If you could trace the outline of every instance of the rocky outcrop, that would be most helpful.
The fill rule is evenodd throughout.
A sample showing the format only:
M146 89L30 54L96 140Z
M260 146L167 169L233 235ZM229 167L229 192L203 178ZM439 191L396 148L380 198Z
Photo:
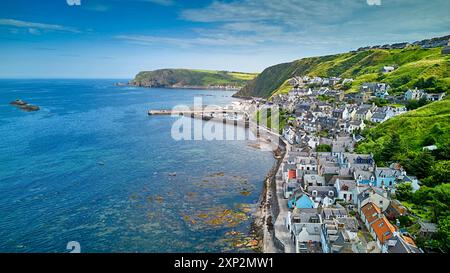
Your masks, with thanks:
M217 71L200 70L180 69L159 69L161 70L150 71L146 71L138 73L133 80L128 83L131 85L140 87L161 88L187 88L210 89L225 89L238 90L246 84L248 80L252 79L257 75L253 74L239 72Z
M10 102L10 106L11 105L15 106L24 111L31 112L35 111L39 111L41 107L29 104L26 102L20 99L16 99L15 101Z

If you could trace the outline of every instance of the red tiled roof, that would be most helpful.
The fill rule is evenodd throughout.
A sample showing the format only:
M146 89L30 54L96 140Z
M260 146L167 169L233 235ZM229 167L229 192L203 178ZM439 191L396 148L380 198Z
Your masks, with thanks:
M361 208L361 210L365 217L369 224L370 223L371 223L378 218L378 215L381 214L381 209L377 206L371 202L369 202Z
M371 226L374 231L376 235L376 236L383 245L385 241L391 238L396 230L394 226L389 222L387 218L383 216L374 222Z

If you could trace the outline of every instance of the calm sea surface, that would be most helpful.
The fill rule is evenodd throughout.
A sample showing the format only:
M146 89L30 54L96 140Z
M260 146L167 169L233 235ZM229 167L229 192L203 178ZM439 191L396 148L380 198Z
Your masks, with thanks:
M232 92L222 91L149 89L113 86L115 80L0 80L0 252L65 252L68 241L80 242L82 252L197 252L250 251L242 245L248 237L251 221L251 212L260 195L264 177L274 163L272 154L251 147L248 141L176 141L171 138L171 126L178 118L158 116L149 117L146 112L150 109L169 109L178 104L192 105L195 96L202 96L204 104L224 105L233 101ZM28 113L7 104L18 98L41 107L41 111Z

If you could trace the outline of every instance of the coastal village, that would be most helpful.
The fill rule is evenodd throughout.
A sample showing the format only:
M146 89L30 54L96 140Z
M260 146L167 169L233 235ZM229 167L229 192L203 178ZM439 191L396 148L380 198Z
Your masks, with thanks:
M271 131L279 137L285 147L285 152L274 177L269 183L272 190L268 192L269 206L266 226L270 239L264 238L264 252L302 253L422 253L423 251L416 245L414 236L401 228L398 218L410 212L395 198L396 186L402 183L411 183L414 191L419 190L421 183L417 178L408 174L399 163L393 163L387 167L378 167L372 154L357 154L354 147L365 138L360 133L366 128L386 121L393 117L407 112L406 103L411 100L439 101L443 99L445 94L429 94L422 90L412 89L399 96L390 95L390 86L383 83L362 83L359 92L347 93L341 88L354 79L312 77L299 75L288 80L292 88L287 94L278 94L267 100L254 98L234 105L235 109L249 109L252 105L260 109L268 109L275 106L287 113L287 123L279 132ZM435 233L437 229L435 224L420 221L421 233L426 236ZM378 106L374 102L377 98L388 101L388 105ZM396 68L384 66L382 73L389 73ZM422 148L432 150L437 148L430 146Z
M88 259L102 267L136 267L140 259L147 270L167 272L276 272L337 269L366 271L371 264L383 270L441 264L450 251L450 0L190 0L78 0L36 1L3 1L0 19L1 52L0 83L0 253L16 268L23 263L15 263L13 257L34 259L33 264L49 270L55 259ZM88 267L77 260L80 270ZM133 262L123 264L121 256Z
M300 253L425 253L418 243L419 239L430 239L439 233L438 225L422 218L405 205L397 193L398 187L408 185L414 193L425 186L417 177L407 172L404 166L394 160L376 162L374 154L378 152L370 149L364 154L358 152L358 145L366 140L368 130L391 119L427 104L444 100L446 95L443 89L426 89L426 82L433 78L418 80L413 88L401 90L382 81L362 82L352 78L322 77L312 74L295 74L268 98L246 97L225 107L190 109L179 111L149 111L149 115L184 115L208 121L212 120L251 128L263 145L268 143L278 162L268 174L256 214L256 226L261 226L259 246L263 252ZM419 42L425 48L447 45L439 52L448 56L450 44L447 40L430 39ZM377 80L393 74L400 68L394 64L384 64L379 68ZM357 49L361 51L380 48L401 49L412 45L403 43L386 46L379 46ZM418 146L421 151L429 152L440 150L436 144L431 143ZM412 219L418 228L410 233L410 226L405 225L401 219ZM251 246L256 248L258 240L254 239ZM277 120L279 124L267 124Z

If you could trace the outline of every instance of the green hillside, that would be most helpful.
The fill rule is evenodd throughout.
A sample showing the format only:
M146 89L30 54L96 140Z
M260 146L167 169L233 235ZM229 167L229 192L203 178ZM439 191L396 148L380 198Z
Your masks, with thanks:
M319 57L306 58L289 63L285 63L270 67L265 70L254 80L249 82L237 95L240 96L252 96L268 98L274 93L287 90L290 88L279 88L290 78L294 76L301 76L306 75L310 76L331 77L352 78L355 80L349 92L357 91L362 83L378 81L388 83L394 88L394 92L402 92L415 86L419 79L427 79L434 76L437 80L431 91L446 91L450 90L450 56L441 54L442 48L435 48L425 49L418 46L411 46L403 49L376 49ZM398 69L390 73L386 74L381 73L382 66L394 66Z
M432 103L420 108L399 116L393 118L371 129L365 133L367 140L358 146L359 152L375 152L375 156L380 156L383 149L391 140L394 135L399 135L399 141L398 145L403 148L403 155L407 151L421 151L424 146L435 145L442 147L450 142L450 99Z
M222 71L200 70L188 69L159 69L161 70L139 72L136 76L135 79L130 82L133 85L147 87L206 87L222 85L223 86L227 86L242 87L250 80L254 79L258 74L252 73L234 72Z
M396 190L396 198L402 202L416 217L406 216L400 218L401 226L416 236L419 246L429 251L449 252L450 248L450 125L450 100L438 101L391 119L382 124L362 133L367 139L357 146L357 153L372 153L378 165L387 165L393 162L399 162L405 169L409 175L414 175L421 181L422 185L418 191L414 192L410 183L400 184ZM424 221L436 223L439 231L432 238L420 237L418 217ZM438 149L433 151L423 150L423 146L436 145Z

